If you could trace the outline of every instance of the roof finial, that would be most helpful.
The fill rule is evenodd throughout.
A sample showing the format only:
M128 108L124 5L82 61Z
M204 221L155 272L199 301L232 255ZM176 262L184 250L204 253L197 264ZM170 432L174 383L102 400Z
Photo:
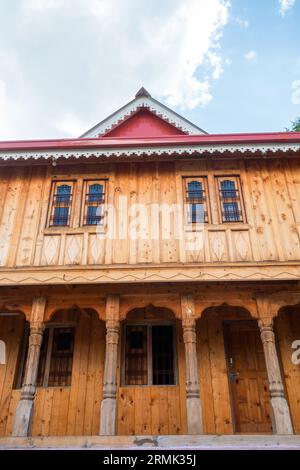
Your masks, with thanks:
M151 97L150 93L143 87L141 87L138 91L135 96L136 98L139 97Z

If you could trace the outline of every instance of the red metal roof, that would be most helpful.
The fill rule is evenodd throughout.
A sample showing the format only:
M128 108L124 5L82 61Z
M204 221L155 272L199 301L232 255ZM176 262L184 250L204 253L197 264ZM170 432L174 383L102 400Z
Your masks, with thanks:
M300 132L277 132L275 133L255 133L233 134L218 134L196 135L185 135L167 136L151 138L111 138L107 137L97 138L62 139L38 140L0 141L0 151L35 150L60 149L77 149L100 148L144 147L160 146L189 145L237 144L254 143L293 143L300 142Z

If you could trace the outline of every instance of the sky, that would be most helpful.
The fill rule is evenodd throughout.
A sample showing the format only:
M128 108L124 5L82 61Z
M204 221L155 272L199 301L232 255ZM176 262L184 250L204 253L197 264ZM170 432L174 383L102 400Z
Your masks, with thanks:
M138 89L143 86L156 98L210 133L226 133L284 131L300 113L300 0L47 0L0 0L0 140L8 140L77 137L133 98Z

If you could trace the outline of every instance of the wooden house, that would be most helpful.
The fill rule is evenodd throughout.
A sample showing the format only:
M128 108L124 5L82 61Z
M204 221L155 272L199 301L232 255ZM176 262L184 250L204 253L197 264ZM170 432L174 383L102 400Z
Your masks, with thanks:
M141 436L205 434L300 434L300 133L284 133L210 135L153 98L142 88L133 100L80 137L74 139L0 142L0 436L16 438L30 436Z

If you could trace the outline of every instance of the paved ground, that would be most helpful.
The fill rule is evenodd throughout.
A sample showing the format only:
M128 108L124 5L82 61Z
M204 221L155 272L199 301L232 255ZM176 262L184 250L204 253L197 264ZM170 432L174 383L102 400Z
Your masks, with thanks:
M282 450L300 450L300 435L296 436L260 435L225 435L221 436L207 435L191 436L184 435L180 436L114 436L110 437L100 436L79 436L12 438L0 438L0 449L92 449L135 449L139 448L144 449L181 449L218 450L245 450L271 450L275 449Z

